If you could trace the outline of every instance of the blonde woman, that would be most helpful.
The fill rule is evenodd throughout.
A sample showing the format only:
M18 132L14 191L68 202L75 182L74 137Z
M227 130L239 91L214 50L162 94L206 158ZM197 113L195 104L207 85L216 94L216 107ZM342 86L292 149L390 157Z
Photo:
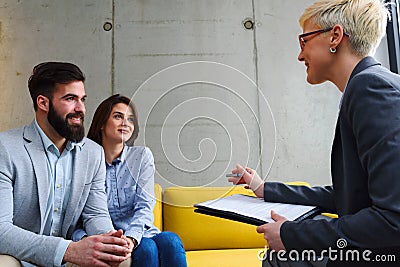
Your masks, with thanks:
M388 248L388 252L396 252L396 247L400 247L400 182L398 170L400 163L400 76L390 72L371 57L385 33L388 11L380 0L324 0L316 2L306 9L299 21L303 31L299 36L300 53L297 59L306 66L307 80L310 84L320 84L330 80L342 94L331 158L332 185L324 187L300 187L288 186L281 183L263 182L253 169L238 166L232 173L243 173L242 177L228 179L234 183L247 183L257 195L267 201L285 202L319 206L323 209L338 214L340 218L331 220L308 220L300 222L290 221L276 213L271 213L275 222L259 226L256 231L263 234L271 249L278 251L282 250L288 252L295 250L300 253L305 250L312 250L318 254L329 249L348 248L369 249L373 251ZM264 262L264 266L291 264L298 266L301 262L280 262L275 258Z

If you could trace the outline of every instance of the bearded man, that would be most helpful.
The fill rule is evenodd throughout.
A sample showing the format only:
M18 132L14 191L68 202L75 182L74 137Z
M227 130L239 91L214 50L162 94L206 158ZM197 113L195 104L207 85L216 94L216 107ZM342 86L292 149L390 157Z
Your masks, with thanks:
M0 215L0 266L30 266L34 265L45 266L61 266L65 264L75 264L83 266L115 266L131 256L127 241L121 230L115 231L108 213L106 196L104 186L105 174L104 153L100 146L88 139L84 138L85 92L84 86L85 76L75 64L60 62L45 62L34 67L28 85L35 112L35 120L29 125L0 133L0 194L1 198ZM80 222L90 237L77 242L71 242L71 235Z

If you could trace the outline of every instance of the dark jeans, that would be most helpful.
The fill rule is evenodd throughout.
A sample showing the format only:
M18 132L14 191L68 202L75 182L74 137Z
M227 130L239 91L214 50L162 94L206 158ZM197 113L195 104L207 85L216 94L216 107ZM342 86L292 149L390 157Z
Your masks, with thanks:
M186 259L186 255L182 243L180 239L175 233L169 232L162 232L150 238L142 238L141 242L137 248L133 251L132 256L132 261L131 266L138 267L142 266L147 267L151 266L152 267L164 266L185 267L187 266Z

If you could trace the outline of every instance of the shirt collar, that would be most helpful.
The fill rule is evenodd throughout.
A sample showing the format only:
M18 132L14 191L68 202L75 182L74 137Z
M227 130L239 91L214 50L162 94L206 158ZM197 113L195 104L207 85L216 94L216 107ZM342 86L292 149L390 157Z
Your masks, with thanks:
M345 87L343 92L342 93L339 104L339 111L341 108L344 96L346 90L347 84L346 87Z
M48 137L41 128L37 122L36 117L34 120L34 124L41 138L43 145L46 150L50 150L55 149L58 151L57 147L55 145ZM77 142L68 141L66 146L66 150L68 151L72 151L75 147L79 147L81 150L83 146L83 141L76 143Z
M345 86L340 99L339 106L339 112L342 106L343 100L347 87L350 80L351 79L349 79L346 84L346 86Z
M127 146L125 145L121 153L121 155L112 161L112 164L117 164L122 162L123 163L126 159L126 152Z

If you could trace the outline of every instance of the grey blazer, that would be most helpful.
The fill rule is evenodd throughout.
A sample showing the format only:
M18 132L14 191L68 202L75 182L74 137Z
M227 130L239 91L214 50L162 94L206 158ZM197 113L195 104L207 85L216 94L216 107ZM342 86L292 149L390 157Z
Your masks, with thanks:
M35 127L34 122L27 126L0 133L0 254L6 254L11 255L20 260L43 266L53 266L54 257L57 246L62 239L70 239L72 233L75 229L79 218L82 217L84 228L89 235L105 233L113 229L112 223L107 208L107 200L104 186L105 174L104 153L101 147L89 139L84 139L82 149L74 149L73 160L74 169L70 199L65 212L65 216L62 226L62 238L42 235L44 226L44 218L47 202L47 198L49 187L47 180L48 173L45 153L40 136Z

